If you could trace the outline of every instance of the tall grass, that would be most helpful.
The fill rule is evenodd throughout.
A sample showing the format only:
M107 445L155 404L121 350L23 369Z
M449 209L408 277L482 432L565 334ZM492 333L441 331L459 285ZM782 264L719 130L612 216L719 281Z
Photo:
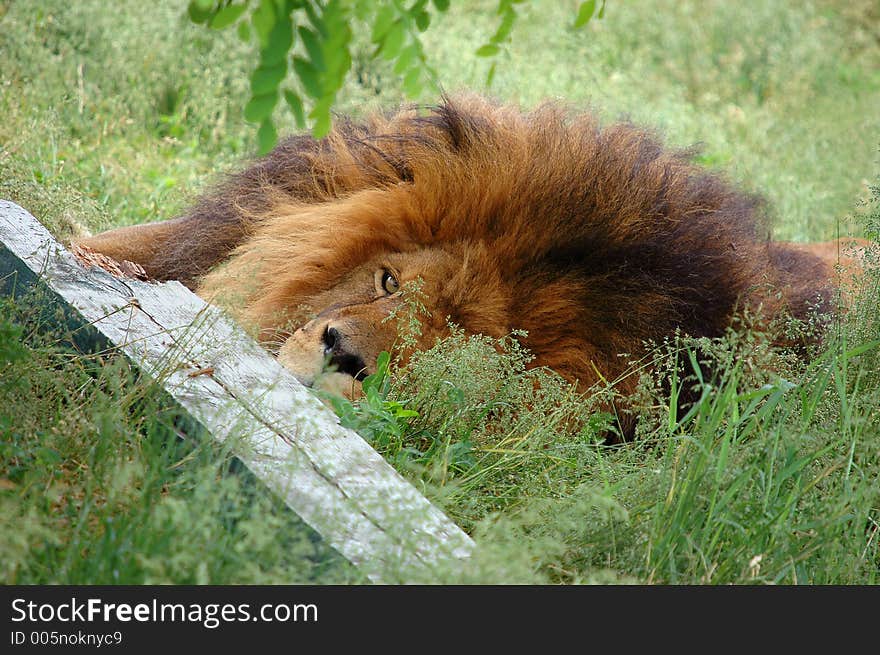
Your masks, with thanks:
M601 440L614 418L602 412L603 393L583 399L550 371L526 371L527 354L515 342L456 336L389 377L378 376L368 401L338 408L388 459L478 540L479 548L470 566L438 576L444 582L876 583L880 559L880 414L880 284L875 270L861 285L861 294L808 367L768 351L756 336L742 330L714 343L677 341L657 349L660 379L646 375L635 403L643 419L639 442L609 448ZM578 32L569 28L578 2L524 3L510 45L499 60L490 94L530 106L549 96L592 107L610 121L622 115L660 128L672 145L704 144L699 160L768 198L776 237L809 240L849 233L880 235L880 210L867 181L877 179L880 131L880 51L874 2L698 2L665 0L608 4L605 18ZM208 443L180 440L181 416L121 358L78 354L41 314L39 298L0 305L0 559L4 583L360 582L353 569L235 466L228 453ZM98 0L0 2L0 195L26 207L59 236L174 216L209 183L255 149L255 129L241 120L252 53L232 34L189 25L182 2L116 2L113 12ZM467 55L496 28L495 1L458 2L425 33L426 48L446 90L483 89L490 62ZM402 100L401 83L389 65L367 58L368 42L354 43L354 77L340 95L340 110L356 114ZM698 404L680 413L674 395L694 391Z
M580 397L549 372L523 370L523 353L509 343L458 335L417 357L397 381L386 387L386 407L409 412L404 424L380 432L381 403L363 401L342 414L442 506L495 554L500 547L506 565L491 574L526 581L638 581L658 583L876 583L880 567L880 469L878 357L878 274L875 269L855 312L870 311L874 316L872 339L853 345L852 332L866 325L854 317L842 323L840 335L808 365L783 357L775 358L776 372L754 367L751 355L764 347L759 336L732 332L719 340L682 340L657 350L658 372L667 379L644 398L657 404L635 408L649 425L640 442L624 446L602 446L607 417L594 411L599 396ZM698 401L680 414L676 396L685 385L695 387Z
M141 379L121 355L84 355L70 349L70 336L44 323L47 298L36 292L19 297L15 303L0 301L0 332L6 338L0 352L0 530L0 558L4 582L25 584L212 583L290 583L359 581L360 575L242 470L230 453L207 439L193 439L199 432L155 385Z

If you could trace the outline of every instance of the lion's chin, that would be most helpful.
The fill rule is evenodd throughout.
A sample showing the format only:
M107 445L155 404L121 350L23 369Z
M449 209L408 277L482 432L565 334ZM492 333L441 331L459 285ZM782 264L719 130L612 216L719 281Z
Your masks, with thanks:
M362 387L361 382L357 380L352 376L348 374L339 372L325 372L314 377L304 379L299 376L295 376L305 386L321 392L321 395L339 396L351 400L355 400L362 395Z

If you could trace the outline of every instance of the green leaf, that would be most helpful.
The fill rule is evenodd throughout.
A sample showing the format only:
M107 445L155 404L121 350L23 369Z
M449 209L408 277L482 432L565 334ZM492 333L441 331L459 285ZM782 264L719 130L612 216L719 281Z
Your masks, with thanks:
M408 72L403 81L403 88L406 94L411 98L416 98L421 93L423 86L420 79L422 70L418 67L414 67Z
M219 10L210 21L210 27L214 29L223 29L231 25L236 22L246 9L246 5L229 5Z
M491 37L490 42L497 44L506 40L509 36L517 16L516 11L511 7L509 7L504 13L500 24L495 34Z
M191 21L197 24L205 23L210 19L213 13L213 3L208 3L206 7L205 3L193 0L189 4L187 10L188 15Z
M603 0L599 10L597 17L598 19L602 19L604 16L606 2Z
M373 0L355 0L353 7L353 12L356 18L361 21L367 21L372 16L374 4Z
M262 123L271 116L273 110L278 98L278 93L274 91L270 93L251 97L244 109L244 118L248 121L254 123Z
M343 86L346 77L351 67L352 60L346 44L334 48L334 54L329 59L328 71L324 73L326 82L324 83L325 93L331 90L335 93Z
M308 17L309 21L322 37L325 40L330 36L321 14L316 11L315 5L311 2L304 4L304 9ZM333 9L332 0L323 7L323 13L326 17L328 11L332 13Z
M486 44L477 49L475 53L477 57L478 56L483 57L488 57L496 55L500 50L499 46L495 44Z
M595 12L596 4L596 0L588 0L580 4L574 24L574 28L581 28L589 22Z
M406 34L406 27L402 20L397 20L389 30L384 39L380 51L383 57L388 60L392 60L399 54L404 42Z
M243 21L238 23L237 30L237 35L240 40L245 43L249 43L251 34L249 23Z
M351 67L351 54L348 47L351 39L351 34L346 25L346 29L340 31L346 34L339 34L339 37L328 43L329 48L325 49L325 61L328 71L335 72L339 75L344 76Z
M319 71L326 70L323 54L321 41L316 33L304 26L299 26L298 32L309 56L309 58L314 68Z
M414 59L418 57L419 51L418 45L416 43L412 43L402 49L393 67L393 72L397 75L403 75L405 71L409 69Z
M445 12L449 8L450 4L450 0L433 0L433 3L437 10L441 12Z
M285 77L287 73L287 66L285 60L280 63L270 66L266 66L262 64L253 71L251 78L251 89L252 95L256 96L265 95L274 92Z
M317 108L309 115L313 118L314 122L312 130L312 134L317 140L325 136L329 133L331 125L330 110L325 108L317 112Z
M396 13L393 5L389 3L382 7L376 15L371 33L371 42L376 43L381 43L393 24L396 17Z
M276 64L286 60L287 54L293 44L293 28L292 23L289 17L284 16L279 18L270 32L266 46L261 51L261 63L269 65Z
M270 34L276 22L275 6L273 0L261 0L260 4L251 16L251 22L258 35L262 45L265 46L268 42Z
M318 99L323 95L322 85L318 73L310 63L302 57L296 56L293 60L293 68L301 82L305 91L313 98Z
M378 395L381 391L381 387L387 375L390 358L388 351L381 351L377 357L376 372L367 376L363 381L362 385L362 389L364 393L374 392ZM380 402L383 399L379 398Z
M425 11L421 11L415 15L415 22L417 27L419 31L423 32L429 28L431 18L429 13Z
M331 0L324 7L323 19L329 36L325 37L321 45L325 67L331 79L329 84L324 85L328 88L338 88L342 86L345 77L351 66L351 54L348 48L352 38L350 7L348 1Z
M305 115L302 101L296 93L290 90L284 90L284 97L293 114L297 126L302 130L305 126Z
M487 88L491 87L492 83L493 83L496 72L497 62L493 62L491 65L487 75L486 86Z
M267 154L274 147L277 142L277 132L271 120L267 118L260 126L257 133L258 145L258 153L261 155Z

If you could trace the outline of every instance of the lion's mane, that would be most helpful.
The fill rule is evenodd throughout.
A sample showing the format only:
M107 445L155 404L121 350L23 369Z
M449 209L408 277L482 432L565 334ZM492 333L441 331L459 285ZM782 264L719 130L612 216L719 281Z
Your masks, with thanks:
M195 283L201 274L236 250L225 266L203 279L200 291L207 296L229 285L231 278L252 278L238 313L268 329L279 322L279 312L295 312L299 302L337 283L351 269L381 251L402 252L427 247L456 249L469 266L468 288L460 289L462 309L501 329L526 329L525 343L537 356L536 362L586 384L619 375L626 363L618 353L639 353L645 341L661 339L678 329L693 336L720 336L737 311L749 305L773 316L784 308L801 317L818 297L828 299L828 290L818 283L825 273L819 260L772 246L759 200L692 163L692 151L666 149L654 133L627 123L602 127L592 114L577 114L551 103L527 113L471 96L456 97L428 110L413 108L356 122L341 120L330 135L320 141L301 135L284 141L271 153L222 183L181 220L192 222L191 239L166 250L163 275Z

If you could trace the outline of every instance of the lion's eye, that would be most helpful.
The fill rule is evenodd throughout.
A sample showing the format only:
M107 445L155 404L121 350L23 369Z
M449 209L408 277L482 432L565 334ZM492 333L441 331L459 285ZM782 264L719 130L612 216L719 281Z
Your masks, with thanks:
M381 280L381 285L384 291L390 295L392 295L400 290L400 286L398 281L393 274L388 271L384 271Z

